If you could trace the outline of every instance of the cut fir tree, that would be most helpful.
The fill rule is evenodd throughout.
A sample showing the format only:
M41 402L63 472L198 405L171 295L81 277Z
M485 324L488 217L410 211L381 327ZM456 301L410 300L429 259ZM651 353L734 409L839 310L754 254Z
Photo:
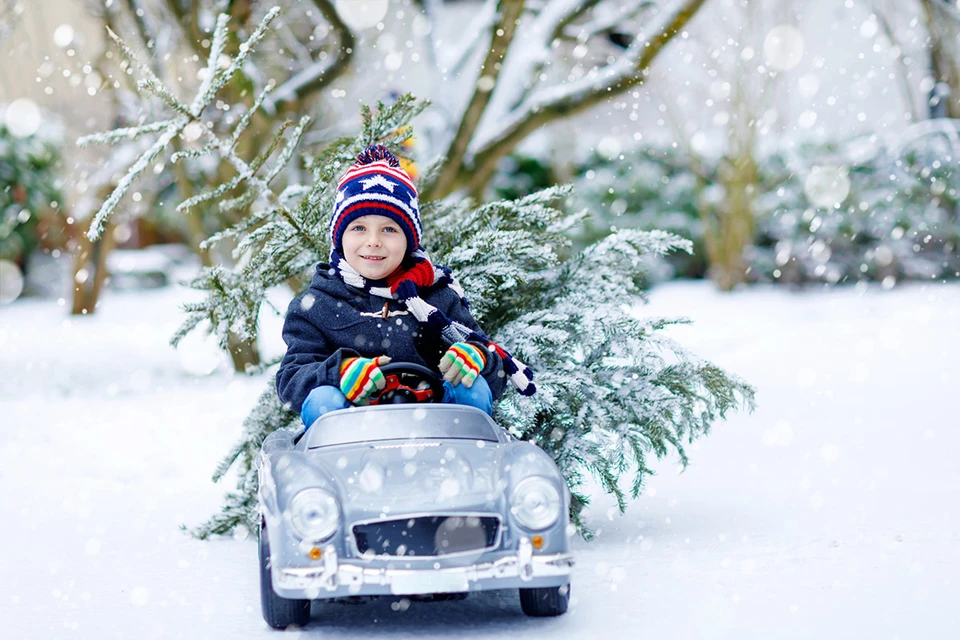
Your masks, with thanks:
M703 435L731 410L753 407L753 389L743 381L698 358L666 337L664 329L683 320L635 318L634 309L644 301L640 286L644 255L691 249L689 242L667 233L622 230L600 237L580 251L574 251L568 235L587 213L567 214L559 204L571 193L569 187L552 187L520 199L478 204L454 197L419 204L432 262L451 268L465 289L473 315L489 337L534 369L538 392L530 398L509 391L496 404L493 417L519 438L534 442L553 455L572 491L572 520L588 535L580 514L589 500L584 487L588 476L596 478L604 490L614 495L621 510L640 493L651 460L675 453L686 464L685 445ZM361 150L377 142L401 157L412 119L427 105L406 94L389 105L362 108L362 128L356 136L341 138L299 154L307 181L283 185L274 180L292 162L309 121L301 120L288 136L284 125L252 161L238 156L235 143L244 133L249 113L227 135L204 129L204 145L188 155L211 155L235 167L235 178L181 203L180 210L208 201L244 214L238 223L209 237L205 249L230 240L234 262L204 267L190 285L206 294L202 301L185 305L187 317L172 342L205 325L216 334L224 351L237 339L256 342L259 313L269 290L279 286L303 287L316 264L329 259L328 224L336 192L336 182ZM242 527L254 530L258 521L255 460L265 436L280 428L299 426L300 417L280 402L270 374L265 389L244 422L243 435L215 471L214 481L233 469L239 478L236 490L227 495L223 510L193 532L201 538ZM222 72L213 72L190 106L182 103L149 74L144 88L162 96L174 112L170 120L94 138L109 143L130 135L160 134L158 141L136 162L90 226L95 234L133 180L161 149L201 116L237 62ZM424 169L418 186L428 191L442 163ZM268 84L249 111L256 111L271 92ZM223 41L227 22L220 20L214 42ZM252 37L241 49L248 56L257 41ZM254 34L258 38L273 15L272 11ZM273 371L271 362L249 371Z

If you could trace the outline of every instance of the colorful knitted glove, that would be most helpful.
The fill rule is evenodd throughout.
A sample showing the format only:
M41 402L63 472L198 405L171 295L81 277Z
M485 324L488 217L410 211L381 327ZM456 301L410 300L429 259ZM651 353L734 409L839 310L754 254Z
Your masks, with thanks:
M385 378L379 367L390 362L390 357L382 356L374 359L360 357L348 358L342 362L340 370L340 388L347 400L356 405L364 404L375 391L383 390L385 384Z
M480 348L468 343L458 342L452 345L443 356L439 364L439 368L445 380L455 386L461 383L467 388L471 387L486 363L486 359Z

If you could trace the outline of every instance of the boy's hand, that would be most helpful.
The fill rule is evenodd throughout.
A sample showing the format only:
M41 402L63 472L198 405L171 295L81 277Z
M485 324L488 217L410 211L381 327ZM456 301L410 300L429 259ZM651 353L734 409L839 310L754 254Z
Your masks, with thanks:
M385 378L379 367L390 362L390 358L386 356L381 356L373 359L360 357L348 358L342 362L340 372L340 388L347 400L356 405L364 404L374 392L382 390L385 385Z
M483 353L476 346L462 342L457 342L448 349L440 361L439 368L445 380L455 386L462 383L466 387L470 388L487 362Z

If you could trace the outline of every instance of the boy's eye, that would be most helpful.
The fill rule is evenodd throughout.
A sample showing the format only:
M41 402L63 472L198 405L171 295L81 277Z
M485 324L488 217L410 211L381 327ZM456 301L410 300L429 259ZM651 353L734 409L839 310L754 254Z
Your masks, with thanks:
M397 233L400 230L395 227L390 226L388 227L384 227L383 230L385 232Z
M365 229L363 225L358 224L350 227L350 230L355 231L364 231Z

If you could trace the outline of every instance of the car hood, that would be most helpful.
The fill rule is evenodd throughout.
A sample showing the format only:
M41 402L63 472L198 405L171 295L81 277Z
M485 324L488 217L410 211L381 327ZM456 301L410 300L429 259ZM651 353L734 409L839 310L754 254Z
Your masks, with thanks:
M345 511L351 520L428 511L501 511L506 482L501 471L501 462L506 446L500 443L471 440L426 440L419 442L384 441L357 447L334 447L312 450L306 453L312 462L322 468L338 485Z

